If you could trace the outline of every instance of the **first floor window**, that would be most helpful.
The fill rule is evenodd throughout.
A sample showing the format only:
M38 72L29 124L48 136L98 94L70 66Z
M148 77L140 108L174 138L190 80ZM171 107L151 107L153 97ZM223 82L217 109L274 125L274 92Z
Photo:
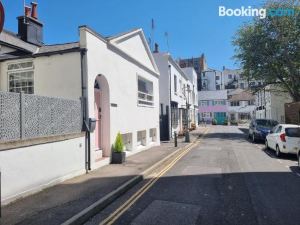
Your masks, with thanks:
M153 88L153 82L147 80L139 76L138 77L138 104L141 105L152 106L154 105Z
M171 116L172 124L173 128L177 128L178 125L179 115L178 105L174 103L171 103Z
M209 105L209 101L203 100L201 101L200 102L201 106L208 106Z
M176 95L177 91L177 77L178 76L174 75L174 92Z
M238 101L234 101L229 104L232 106L240 106L240 102Z
M212 117L212 113L210 112L202 112L201 114L202 118L211 118Z
M33 62L22 62L24 63L20 63L10 64L8 66L8 80L9 92L15 92L19 93L21 92L27 94L34 94L34 77Z

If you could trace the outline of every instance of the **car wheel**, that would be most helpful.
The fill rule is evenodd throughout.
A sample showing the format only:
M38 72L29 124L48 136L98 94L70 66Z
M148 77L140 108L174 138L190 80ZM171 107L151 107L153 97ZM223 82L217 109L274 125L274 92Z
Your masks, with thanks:
M281 152L279 146L277 144L276 149L276 156L279 158L281 156Z
M265 141L265 147L267 151L269 148L267 138Z
M255 143L256 141L255 134L252 134L252 142Z

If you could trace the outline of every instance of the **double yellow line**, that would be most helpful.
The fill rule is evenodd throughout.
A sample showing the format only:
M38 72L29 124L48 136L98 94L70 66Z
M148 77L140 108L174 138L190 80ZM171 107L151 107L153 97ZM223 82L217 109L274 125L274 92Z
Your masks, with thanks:
M132 196L124 203L113 213L98 225L110 225L112 224L125 212L149 189L168 171L184 156L200 142L200 140L198 140L198 141L192 144L186 149L182 152L171 162L162 170L157 174L154 174L154 177L150 179L147 183ZM207 133L208 129L209 128L207 128L201 138L203 138L206 133Z

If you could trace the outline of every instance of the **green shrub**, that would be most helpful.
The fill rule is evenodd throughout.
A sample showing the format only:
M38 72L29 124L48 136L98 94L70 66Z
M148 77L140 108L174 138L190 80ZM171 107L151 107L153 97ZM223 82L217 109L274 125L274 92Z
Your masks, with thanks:
M237 127L238 123L238 122L234 120L231 120L230 123L232 125L236 125Z
M123 152L124 148L124 146L121 134L119 133L118 132L114 145L114 151L119 153Z
M223 124L226 125L228 125L228 119L225 119Z
M217 125L217 120L215 119L212 120L212 125Z

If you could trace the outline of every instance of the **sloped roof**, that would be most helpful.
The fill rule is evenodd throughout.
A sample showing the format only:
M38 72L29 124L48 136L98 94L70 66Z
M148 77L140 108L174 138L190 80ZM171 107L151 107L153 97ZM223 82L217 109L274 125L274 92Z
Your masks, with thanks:
M73 49L77 49L81 46L79 46L79 42L74 42L72 43L57 44L51 45L47 45L41 46L38 50L37 54L41 54L55 52L64 51Z
M255 96L251 93L248 91L243 91L243 92L236 94L232 95L229 99L229 101L246 101L255 100Z
M106 37L107 40L109 41L120 37L131 33L134 32L138 31L141 29L139 28L134 28L128 31L119 33L115 35Z
M9 45L19 49L22 50L32 53L35 53L38 48L38 47L32 44L26 42L20 39L15 33L5 30L3 30L0 35L0 43Z
M198 99L201 100L226 100L227 98L227 90L218 90L214 91L202 91L198 92Z

